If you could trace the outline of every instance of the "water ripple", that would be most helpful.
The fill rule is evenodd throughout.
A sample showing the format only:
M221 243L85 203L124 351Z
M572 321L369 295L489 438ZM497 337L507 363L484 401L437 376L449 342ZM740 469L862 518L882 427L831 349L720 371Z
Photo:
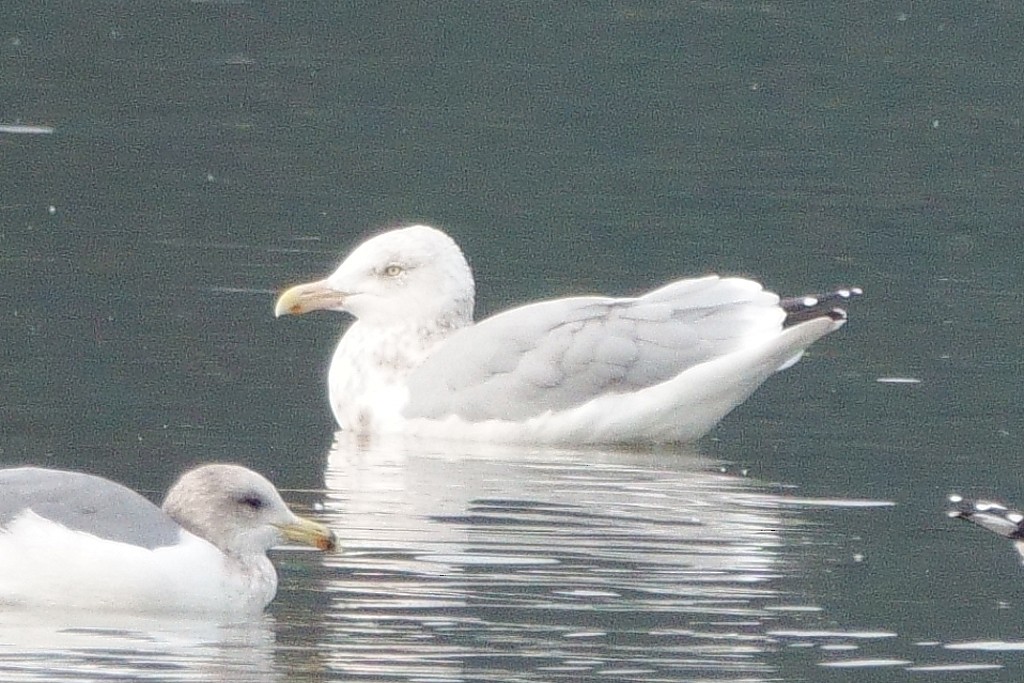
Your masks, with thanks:
M329 559L341 573L326 586L333 599L332 631L325 639L329 667L347 677L385 680L405 678L514 681L569 680L584 674L615 680L653 680L699 676L760 678L772 670L763 655L776 646L766 626L785 618L783 598L773 584L784 568L780 560L781 531L792 525L791 514L764 484L723 474L692 454L674 453L657 468L649 467L649 456L563 451L505 453L460 451L447 453L341 443L330 454L325 513L333 525L346 531L348 552ZM380 658L381 648L398 656Z

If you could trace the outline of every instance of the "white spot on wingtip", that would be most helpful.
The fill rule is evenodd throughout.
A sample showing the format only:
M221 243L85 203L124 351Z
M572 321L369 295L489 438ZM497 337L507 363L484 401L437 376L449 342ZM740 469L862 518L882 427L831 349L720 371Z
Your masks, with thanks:
M963 501L963 497L960 495L955 493L948 496L948 501L952 503L959 503Z
M811 296L807 296L803 298L802 303L804 306L809 308L814 306L818 304L819 300L815 297Z

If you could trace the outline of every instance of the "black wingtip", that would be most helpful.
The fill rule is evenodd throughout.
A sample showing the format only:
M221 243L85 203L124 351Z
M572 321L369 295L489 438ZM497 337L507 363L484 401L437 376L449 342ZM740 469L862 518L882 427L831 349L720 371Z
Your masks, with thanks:
M817 318L828 317L836 321L846 320L847 316L845 306L848 301L863 294L863 290L859 287L849 287L836 289L826 293L785 298L780 301L780 305L786 312L785 326L789 326Z
M1004 537L1016 540L1024 539L1024 513L1011 509L1000 503L987 500L976 500L966 499L956 493L948 498L953 507L946 512L947 516L964 520L987 529Z

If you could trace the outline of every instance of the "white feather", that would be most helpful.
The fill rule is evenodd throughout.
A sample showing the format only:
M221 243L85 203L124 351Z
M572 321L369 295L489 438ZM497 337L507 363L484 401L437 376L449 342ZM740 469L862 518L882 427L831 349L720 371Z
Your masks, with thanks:
M178 544L152 550L110 540L67 528L26 510L0 531L0 605L41 608L136 612L178 612L232 614L258 614L275 594L277 582L276 573L266 555L253 556L246 566L226 556L212 544L183 530Z

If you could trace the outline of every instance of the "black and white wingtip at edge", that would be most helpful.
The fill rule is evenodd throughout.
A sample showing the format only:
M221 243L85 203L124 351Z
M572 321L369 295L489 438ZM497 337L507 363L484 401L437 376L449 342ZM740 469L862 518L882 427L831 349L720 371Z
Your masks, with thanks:
M1015 541L1015 547L1024 560L1024 513L1011 509L1000 503L986 500L973 500L964 498L958 494L949 495L949 501L954 507L946 512L949 518L959 518L984 528L1006 538Z
M858 287L849 287L834 290L826 293L783 298L779 303L787 314L784 325L788 327L809 320L826 316L836 321L845 321L847 317L845 305L849 300L863 294L863 290Z

